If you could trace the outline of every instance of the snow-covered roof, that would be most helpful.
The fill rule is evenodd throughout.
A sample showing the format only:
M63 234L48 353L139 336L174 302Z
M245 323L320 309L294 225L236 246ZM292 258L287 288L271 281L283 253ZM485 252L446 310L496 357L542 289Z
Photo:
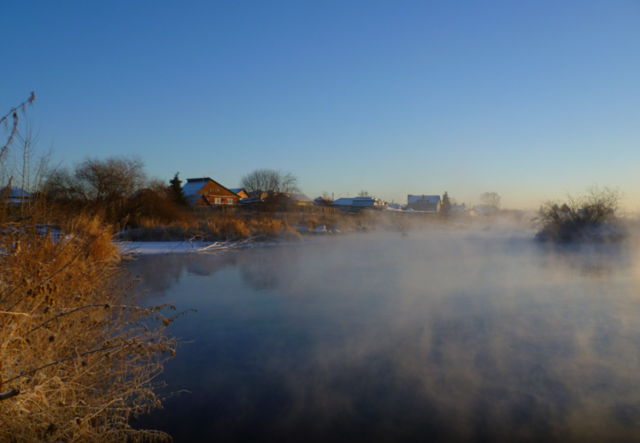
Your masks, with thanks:
M408 204L414 204L419 202L420 201L428 201L428 203L436 203L440 200L440 196L438 195L408 195Z
M198 193L211 179L209 178L199 178L197 179L187 179L187 183L182 187L183 193L184 191L185 196L194 195Z
M354 198L340 198L331 203L331 205L342 206L352 206Z

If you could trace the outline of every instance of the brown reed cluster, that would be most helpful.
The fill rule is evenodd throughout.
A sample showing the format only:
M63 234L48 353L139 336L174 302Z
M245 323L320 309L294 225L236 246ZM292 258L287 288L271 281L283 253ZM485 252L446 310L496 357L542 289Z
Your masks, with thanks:
M69 219L55 227L35 221L38 217L30 217L28 222L17 222L0 208L0 442L49 441L53 442L100 441L170 441L169 435L155 431L131 429L129 419L161 406L161 402L154 392L154 380L161 371L165 360L175 355L176 340L168 335L166 328L179 314L167 317L160 312L175 310L173 306L162 305L145 309L135 306L134 283L118 264L118 252L111 239L111 229L96 218L81 216Z
M264 239L276 238L291 241L301 240L298 228L303 227L311 229L324 225L331 229L339 229L344 231L369 224L366 216L359 215L349 216L339 215L283 213L224 213L204 211L196 211L190 217L168 223L162 219L151 217L139 218L126 235L127 240L142 241L157 241L180 240L196 238L206 241L220 241L244 239L261 235Z

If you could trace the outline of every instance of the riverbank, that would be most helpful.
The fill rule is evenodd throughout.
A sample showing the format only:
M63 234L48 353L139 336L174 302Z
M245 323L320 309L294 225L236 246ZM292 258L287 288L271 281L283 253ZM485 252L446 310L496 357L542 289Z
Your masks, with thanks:
M233 249L242 249L258 247L268 247L307 244L315 243L312 241L289 241L282 239L268 239L260 241L260 239L252 238L244 240L232 241L209 242L199 241L151 241L129 242L115 242L120 249L121 257L125 261L130 257L141 255L185 254L198 253L208 253Z

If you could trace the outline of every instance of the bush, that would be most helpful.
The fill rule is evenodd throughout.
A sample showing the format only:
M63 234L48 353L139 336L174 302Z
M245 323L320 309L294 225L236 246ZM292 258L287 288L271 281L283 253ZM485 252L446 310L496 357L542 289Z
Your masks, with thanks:
M130 429L128 419L160 406L160 401L153 392L152 380L162 369L163 362L175 353L176 341L166 335L165 330L174 318L165 318L160 312L165 306L141 309L133 305L132 282L117 264L118 252L111 241L111 228L95 217L76 218L62 222L63 236L46 223L34 223L40 217L32 215L29 222L16 222L0 210L0 293L1 346L0 351L0 441L133 441L171 439L161 432Z
M627 235L617 215L620 198L619 191L606 188L600 189L595 187L588 190L586 195L576 198L569 196L567 202L561 205L552 201L545 202L540 209L536 222L539 228L536 238L541 241L568 242L619 241Z

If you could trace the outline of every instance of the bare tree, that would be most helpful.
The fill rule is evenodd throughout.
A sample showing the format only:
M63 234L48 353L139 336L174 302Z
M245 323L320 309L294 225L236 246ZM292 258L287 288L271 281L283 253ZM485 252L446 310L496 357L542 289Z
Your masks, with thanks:
M482 194L481 193L480 199L482 203L497 210L500 207L501 203L501 197L495 192L486 192Z
M242 177L241 182L241 186L246 189L249 194L256 197L261 198L265 195L268 196L285 193L295 193L300 191L298 184L298 179L293 174L269 169L258 169Z
M65 197L69 199L80 199L89 202L114 201L129 196L137 190L143 187L147 183L143 160L136 156L128 157L111 157L103 160L92 158L86 159L71 170L67 168L59 169L52 174L49 181L49 194L55 197Z
M369 192L365 190L361 190L358 194L358 197L367 197L369 196Z

